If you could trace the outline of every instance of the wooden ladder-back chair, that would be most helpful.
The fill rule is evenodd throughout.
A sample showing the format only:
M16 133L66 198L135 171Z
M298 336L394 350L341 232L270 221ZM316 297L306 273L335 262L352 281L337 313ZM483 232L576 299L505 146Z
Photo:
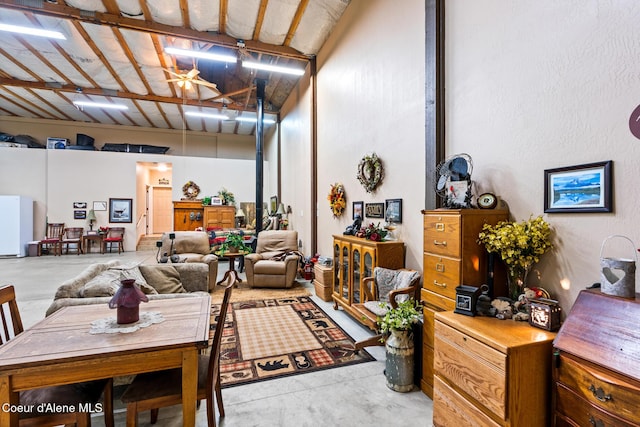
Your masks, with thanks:
M70 245L76 245L76 250L78 255L83 253L82 245L83 241L84 227L65 227L61 244L65 247L65 254L68 254Z
M62 236L64 232L65 227L65 223L48 223L47 228L46 237L38 242L38 256L41 256L42 252L43 246L45 246L47 250L53 249L53 255L60 255L62 248Z
M114 427L112 396L113 384L112 379L108 379L75 384L47 387L27 390L20 392L19 404L24 406L33 405L34 409L41 403L53 403L61 405L68 405L78 408L80 403L84 404L88 403L95 404L103 393L105 426ZM90 412L59 412L51 413L25 412L20 415L19 427L42 426L75 425L79 427L91 425ZM16 300L14 285L7 285L0 288L0 320L2 324L2 344L24 331Z
M151 424L156 424L159 408L182 403L181 376L181 369L173 369L164 371L139 374L123 393L121 399L127 406L127 426L136 426L139 412L151 410ZM199 354L198 369L198 382L197 399L206 399L208 427L215 427L214 393L221 419L225 415L221 392L219 359L220 353L220 346L229 302L235 281L232 277L226 286L217 321L211 348L209 354Z
M124 240L125 228L123 227L109 227L105 236L103 239L104 251L108 248L110 253L113 245L116 244L118 248L118 253L124 252L123 241Z

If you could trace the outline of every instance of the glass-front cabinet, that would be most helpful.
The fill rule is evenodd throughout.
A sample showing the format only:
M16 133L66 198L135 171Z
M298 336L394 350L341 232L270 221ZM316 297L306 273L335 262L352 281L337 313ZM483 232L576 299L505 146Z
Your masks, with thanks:
M341 307L358 321L363 322L356 313L351 309L351 305L363 302L364 291L362 287L365 278L373 275L373 269L377 266L394 269L404 268L404 243L399 241L375 242L353 236L333 235L334 278L333 291L334 309Z

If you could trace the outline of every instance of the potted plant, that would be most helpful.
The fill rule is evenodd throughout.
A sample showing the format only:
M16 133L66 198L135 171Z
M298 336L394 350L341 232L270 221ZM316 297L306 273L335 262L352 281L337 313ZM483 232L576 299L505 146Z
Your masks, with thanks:
M382 333L386 351L385 372L387 387L397 392L407 392L413 390L414 368L414 354L413 325L420 321L421 311L421 306L419 302L410 298L402 302L399 302L396 308L389 308L384 316L378 318L377 323Z
M240 251L252 252L251 246L245 245L243 235L236 233L230 233L227 237L225 241L220 245L219 251L222 253L228 252L231 253L236 253Z

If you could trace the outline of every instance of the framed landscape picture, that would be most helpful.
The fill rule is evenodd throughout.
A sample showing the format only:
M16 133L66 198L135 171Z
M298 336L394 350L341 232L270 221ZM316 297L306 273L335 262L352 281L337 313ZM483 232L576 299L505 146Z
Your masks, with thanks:
M363 201L357 201L352 203L353 210L353 214L352 219L354 219L355 220L358 215L362 220L364 217L363 213L364 207Z
M132 223L132 199L109 198L109 223Z
M544 170L544 213L572 213L595 212L612 212L612 161L601 162Z
M387 222L402 223L402 199L385 199L385 218Z

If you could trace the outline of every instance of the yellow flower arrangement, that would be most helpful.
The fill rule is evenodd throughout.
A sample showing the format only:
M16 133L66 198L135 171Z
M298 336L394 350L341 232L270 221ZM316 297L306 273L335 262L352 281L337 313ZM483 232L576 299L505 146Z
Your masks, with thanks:
M341 183L336 183L331 186L331 190L327 198L334 217L338 217L342 215L346 207L346 197L344 187Z

